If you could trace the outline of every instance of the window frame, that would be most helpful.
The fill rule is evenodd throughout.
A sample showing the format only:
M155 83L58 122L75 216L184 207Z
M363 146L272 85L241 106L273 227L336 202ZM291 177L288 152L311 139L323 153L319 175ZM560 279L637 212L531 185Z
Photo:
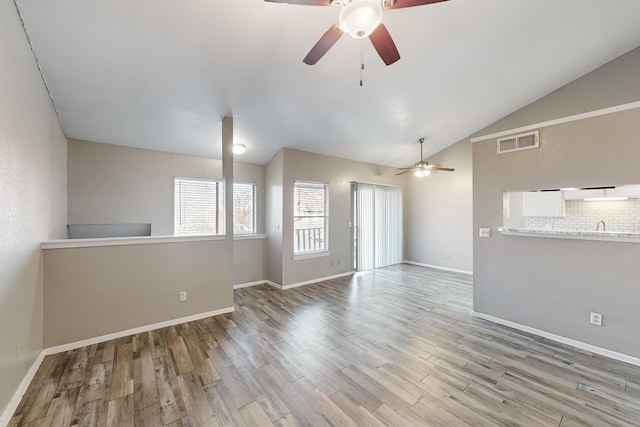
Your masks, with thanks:
M233 182L233 199L234 207L233 211L234 215L234 221L233 226L234 230L234 236L249 236L257 234L257 208L256 204L257 194L257 186L255 182ZM235 204L235 189L236 185L247 185L252 187L252 230L249 232L236 232L235 225L236 227Z
M293 211L292 232L293 255L294 259L302 259L320 256L325 256L329 254L329 184L326 182L314 181L294 180L293 191ZM297 251L295 243L296 241L296 220L305 218L324 218L324 248L315 250ZM306 185L322 186L324 190L324 216L314 215L296 215L296 188L300 185Z
M224 184L223 180L217 179L198 178L179 176L175 176L174 181L174 235L179 236L224 236L226 233L224 202ZM176 187L179 181L205 182L216 184L216 207L214 216L215 216L214 233L202 233L198 234L188 233L178 233L178 217L176 214L178 207L176 201ZM220 216L222 217L220 222Z
M173 234L177 236L226 236L226 215L224 191L224 180L219 179L197 178L192 177L176 176L174 179L174 186L173 190L174 194L173 200L174 206L173 213L174 227ZM218 232L210 233L197 234L189 233L178 233L179 228L178 223L177 209L178 209L176 197L177 184L181 181L191 181L212 183L216 185L217 199L216 209L214 214L215 220L214 228ZM250 236L257 235L257 208L256 204L257 196L257 184L254 182L234 182L233 183L234 197L236 184L252 186L253 191L252 204L252 231L236 233L235 228L235 214L233 219L233 236ZM232 201L235 205L235 197ZM231 211L235 213L235 208Z

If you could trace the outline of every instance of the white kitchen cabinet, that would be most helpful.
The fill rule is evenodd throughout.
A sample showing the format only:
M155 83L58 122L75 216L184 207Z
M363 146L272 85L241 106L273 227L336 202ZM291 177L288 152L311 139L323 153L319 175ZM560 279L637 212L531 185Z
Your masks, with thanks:
M540 191L536 192L523 192L523 216L528 217L561 217L565 216L565 203L562 191Z

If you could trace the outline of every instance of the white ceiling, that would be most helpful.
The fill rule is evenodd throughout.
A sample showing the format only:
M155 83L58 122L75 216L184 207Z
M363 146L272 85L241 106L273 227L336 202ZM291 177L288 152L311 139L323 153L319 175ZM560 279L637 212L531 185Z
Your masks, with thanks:
M320 37L337 19L339 8L268 3L261 0L16 0L67 136L74 138L199 156L220 157L221 117L233 115L235 140L247 144L247 153L240 160L264 165L283 146L392 166L406 166L418 160L417 138L426 136L425 155L435 153L640 44L640 0L456 0L424 6L386 11L383 20L400 50L401 61L385 67L368 40L357 41L344 35L316 66L304 65L302 59ZM364 87L358 86L361 50L365 58Z

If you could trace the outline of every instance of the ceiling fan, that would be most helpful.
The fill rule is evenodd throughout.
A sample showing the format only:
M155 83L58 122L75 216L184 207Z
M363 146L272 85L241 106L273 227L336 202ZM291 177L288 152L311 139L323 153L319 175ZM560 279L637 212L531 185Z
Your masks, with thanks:
M403 171L396 174L396 176L404 174L409 172L414 171L414 175L418 177L422 177L430 175L434 171L448 171L450 172L456 170L453 168L447 168L440 165L434 164L430 164L423 160L423 148L424 138L420 138L418 141L420 144L420 161L415 163L412 167L404 168L397 168Z
M390 65L401 59L398 50L389 32L381 22L384 9L397 9L431 4L448 0L264 0L268 2L318 6L340 6L339 23L332 25L329 29L312 48L302 62L312 66L317 63L346 31L354 39L362 39L368 36L374 47L386 65Z

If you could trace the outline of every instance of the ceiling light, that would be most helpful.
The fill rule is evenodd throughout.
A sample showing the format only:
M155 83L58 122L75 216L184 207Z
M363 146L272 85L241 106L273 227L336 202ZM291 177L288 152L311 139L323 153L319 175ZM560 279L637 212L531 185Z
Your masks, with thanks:
M339 29L349 34L352 38L361 39L369 36L378 26L382 19L383 8L380 0L355 0L346 6L343 6L339 16Z
M425 177L430 175L431 173L431 171L429 170L424 170L423 172L423 176L425 176Z
M233 154L240 155L244 154L246 151L246 146L243 144L233 144L232 149Z
M415 176L418 177L424 177L425 175L422 169L416 169L414 173Z

